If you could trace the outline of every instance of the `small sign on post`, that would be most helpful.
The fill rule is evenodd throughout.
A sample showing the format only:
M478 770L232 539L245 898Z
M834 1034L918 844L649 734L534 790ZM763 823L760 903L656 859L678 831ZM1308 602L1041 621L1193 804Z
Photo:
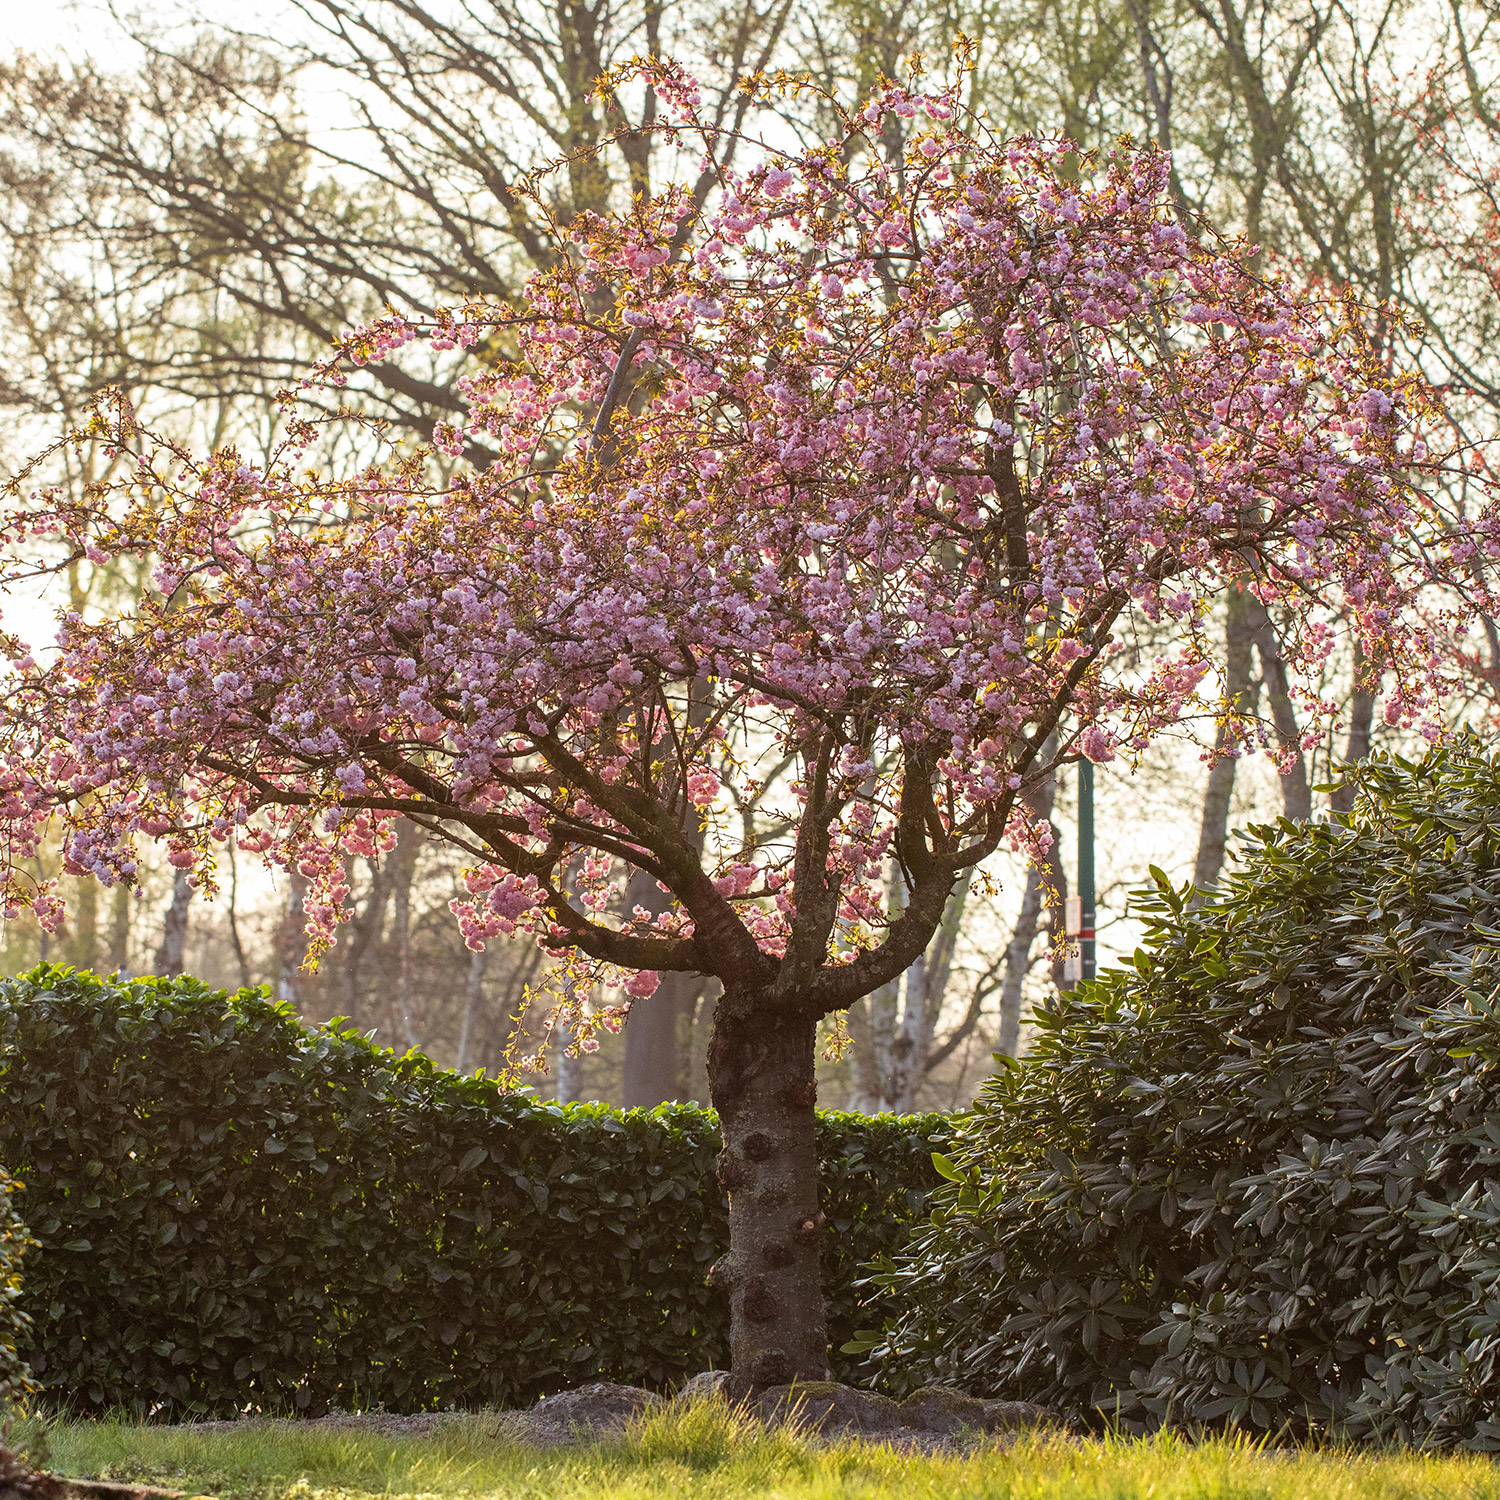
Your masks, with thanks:
M1063 979L1069 985L1075 984L1084 977L1082 956L1079 941L1083 924L1082 902L1080 897L1072 896L1064 898L1064 931L1069 940L1063 964Z

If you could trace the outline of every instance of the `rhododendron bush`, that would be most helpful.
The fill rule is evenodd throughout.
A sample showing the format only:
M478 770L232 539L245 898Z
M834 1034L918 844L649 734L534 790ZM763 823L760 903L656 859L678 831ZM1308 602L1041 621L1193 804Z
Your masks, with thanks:
M312 950L336 941L346 896L345 857L390 848L393 821L405 816L467 850L473 862L454 913L472 947L521 932L556 956L554 1003L588 1043L580 997L605 985L615 1021L668 970L720 979L709 1076L723 1124L733 1247L714 1275L731 1295L735 1381L746 1387L825 1373L813 1129L815 1024L897 976L926 948L953 889L1006 840L1034 843L1018 798L1060 760L1131 755L1212 699L1210 603L1230 578L1245 581L1288 623L1287 662L1311 686L1345 630L1401 685L1391 714L1420 719L1439 689L1415 594L1434 577L1461 578L1488 521L1458 529L1421 498L1423 390L1369 360L1355 321L1254 276L1239 249L1203 249L1169 213L1166 157L1147 150L1083 159L1056 143L992 140L947 91L924 98L892 86L826 143L794 155L746 142L707 202L676 189L567 229L572 253L533 279L519 305L472 305L356 329L313 380L337 384L361 361L398 359L406 343L489 351L458 380L469 414L421 453L392 447L360 471L324 472L309 458L326 422L290 413L285 445L264 469L227 450L200 459L136 429L124 401L104 402L84 435L129 457L130 478L74 501L17 487L6 525L8 576L132 553L156 558L155 590L131 617L64 620L55 657L17 657L3 702L7 902L58 920L57 894L28 880L26 860L60 821L70 871L129 881L144 837L211 888L216 850L229 840L305 875ZM693 84L662 64L652 80L672 109L660 131L691 159L724 145L697 116ZM905 161L889 163L873 149L888 110L917 121ZM622 911L619 894L632 868L661 883L663 911ZM1137 646L1140 622L1176 624L1173 650L1152 659ZM909 893L894 916L882 896L889 863ZM462 459L477 443L497 455L480 469Z

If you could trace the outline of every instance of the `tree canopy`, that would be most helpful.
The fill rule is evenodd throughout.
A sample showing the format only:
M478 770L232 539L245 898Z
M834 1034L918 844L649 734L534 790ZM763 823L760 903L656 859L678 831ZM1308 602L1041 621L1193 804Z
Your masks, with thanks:
M567 247L514 301L446 307L419 321L395 313L355 330L313 379L325 390L418 340L440 351L488 340L498 357L456 383L462 413L416 450L355 412L288 413L286 442L262 465L228 448L203 458L140 429L124 400L104 401L77 442L105 444L120 476L76 492L11 490L2 578L15 581L75 560L151 555L155 586L134 613L66 619L55 656L37 663L15 642L0 724L7 904L56 923L61 901L21 863L60 819L68 871L128 881L142 839L166 842L171 863L207 883L226 839L303 875L314 947L334 941L348 891L344 856L388 847L395 818L411 818L473 857L455 914L472 946L523 928L560 959L562 1015L587 1039L582 993L617 983L617 1017L672 970L721 980L709 1076L725 1125L737 1376L759 1384L822 1372L811 1132L813 1026L903 972L928 946L954 887L1007 838L1043 846L1022 799L1066 760L1138 750L1179 720L1215 655L1208 603L1228 579L1296 621L1285 663L1309 688L1343 628L1394 675L1389 719L1417 722L1432 703L1435 632L1417 597L1436 578L1477 598L1465 564L1492 543L1489 510L1444 516L1423 488L1425 388L1375 358L1356 317L1259 274L1246 249L1193 240L1171 212L1167 157L1128 147L1097 157L1037 139L998 140L962 108L960 91L883 87L826 142L789 152L756 141L733 170L691 77L650 64L662 145L718 165L713 200L682 184L557 229ZM361 466L321 466L325 427L357 423L382 453ZM670 899L620 915L612 898L630 870L651 878ZM762 797L757 833L730 838L720 814L726 795ZM915 122L899 160L874 149L888 117ZM1152 657L1138 632L1160 619L1176 622L1178 645ZM887 859L901 870L908 900L889 913L881 889ZM463 460L476 438L500 456L482 469Z

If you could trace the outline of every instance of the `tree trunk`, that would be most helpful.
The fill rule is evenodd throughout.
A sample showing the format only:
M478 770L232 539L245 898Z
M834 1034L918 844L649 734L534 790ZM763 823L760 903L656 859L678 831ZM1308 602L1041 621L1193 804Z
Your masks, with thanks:
M292 869L288 873L289 885L286 906L278 942L279 968L276 997L300 1010L302 1002L302 976L300 967L306 954L307 944L304 904L307 881L300 873Z
M557 1081L556 1090L557 1102L563 1104L579 1102L583 1094L583 1066L581 1057L570 1055L564 1051L559 1051L556 1070ZM566 1035L564 1045L571 1042L571 1035Z
M875 1069L869 997L864 997L850 1007L847 1013L847 1024L850 1035L850 1080L846 1107L849 1111L869 1114L878 1112L880 1085Z
M1054 951L1051 966L1054 986L1062 987L1062 957L1066 940L1064 903L1067 892L1066 870L1062 862L1056 825L1052 820L1057 786L1055 774L1023 794L1023 802L1032 821L1048 826L1052 834L1045 871L1030 865L1017 922L1006 951L1000 1005L1000 1030L997 1050L1008 1056L1018 1056L1023 984L1031 966L1031 951L1041 920L1044 896L1047 900L1049 944ZM1055 755L1057 742L1055 731L1044 743L1039 756L1045 764Z
M127 967L129 960L132 892L134 888L121 882L114 889L111 902L111 919L108 963L111 971L123 978L128 978Z
M717 980L701 979L679 1033L679 1075L682 1080L682 1099L695 1100L707 1098L706 1075L707 1040L710 1035L719 986Z
M969 883L966 878L950 898L940 927L928 949L924 999L927 1007L927 1030L930 1044L935 1035L947 993L958 936L960 932L969 893Z
M930 1040L924 1026L929 969L927 953L924 949L907 969L904 978L904 993L902 1011L893 1036L890 1053L890 1071L884 1082L884 1107L895 1114L910 1112L920 1077L925 1073L926 1056Z
M473 1018L482 998L483 981L487 962L487 954L483 949L472 953L465 989L465 1003L454 1071L461 1073L466 1071L472 1034Z
M420 841L416 828L403 821L398 828L396 849L392 852L392 889L394 901L393 941L396 947L395 1007L407 1048L418 1048L420 1041L412 1012L411 899Z
M683 1100L689 1092L687 1078L691 1046L685 1035L690 1029L704 986L702 976L684 972L663 974L658 990L651 996L633 1000L625 1023L625 1046L621 1105L626 1108L650 1108L662 1103Z
M682 1066L681 1026L685 1017L690 1017L702 988L702 976L686 973L666 973L654 995L632 1001L624 1029L625 1042L621 1101L625 1108L648 1107L685 1097L687 1085ZM626 883L624 902L626 913L632 913L639 907L659 917L670 909L673 900L653 877L637 869ZM702 726L708 695L707 684L696 679L691 686L687 721L693 729ZM703 835L699 829L693 836L694 847L701 849Z
M1047 916L1048 943L1051 951L1051 977L1054 988L1061 989L1066 984L1065 965L1069 941L1066 931L1066 906L1069 884L1058 841L1055 837L1046 857L1044 888Z
M89 878L80 883L70 914L71 940L68 945L68 962L80 969L92 970L96 967L98 948L98 927L99 885Z
M932 1051L968 890L966 881L949 899L941 925L928 946L906 971L904 1005L891 1050L891 1072L884 1089L885 1107L898 1114L915 1112L920 1089L930 1070Z
M724 1145L719 1160L719 1184L729 1196L729 1252L714 1268L711 1281L730 1295L731 1396L740 1396L760 1387L828 1378L827 1341L819 1258L823 1217L820 1211L815 1126L815 1018L796 1015L767 1015L747 997L726 993L717 1006L709 1056L711 1099L720 1116Z
M849 1110L875 1115L888 1109L886 1094L893 1064L900 984L899 977L862 1000L850 1012L855 1051L852 1060L852 1083Z
M571 1045L574 1039L574 1029L558 1021L554 1026L554 1033L552 1046L555 1056L557 1102L565 1104L579 1102L583 1096L584 1087L583 1070L583 1059L581 1055L569 1055L566 1049Z
M363 962L382 936L392 879L392 858L366 861L370 876L370 886L363 906L347 924L342 938L344 1005L348 1014L353 1018L365 1013L360 983Z
M1350 721L1344 755L1345 766L1353 767L1368 757L1371 747L1375 699L1379 684L1379 674L1371 672L1362 648L1356 643L1354 667L1354 687L1351 703ZM1354 786L1346 777L1331 796L1330 805L1335 812L1347 812L1353 808Z
M157 974L169 977L176 977L182 975L190 903L193 895L186 871L177 870L173 881L173 897L164 919L162 941L155 953L154 964Z
M876 1114L889 1109L889 1089L894 1067L902 982L900 975L850 1008L849 1015L853 1049L851 1061L851 1086L848 1107L852 1112ZM886 872L886 902L888 914L894 922L905 906L905 885L900 869L891 863Z
M226 915L231 944L238 968L241 988L249 989L252 984L252 975L247 955L244 948L238 922L238 891L236 850L232 837L225 848L230 871L230 886L228 894Z
M1036 866L1030 865L1027 871L1027 880L1018 916L1006 953L1000 1003L1000 1020L997 1050L1005 1056L1018 1057L1024 980L1030 968L1032 947L1040 924L1043 878Z
M1267 701L1280 748L1290 754L1290 768L1282 773L1282 787L1285 815L1291 819L1305 821L1311 817L1311 796L1306 765L1284 660L1275 625L1264 605L1256 596L1246 591L1245 596L1267 692Z
M623 1067L622 1101L623 1108L652 1107L667 1100L676 1099L679 1091L678 1066L679 1059L678 1030L681 981L693 979L690 975L667 974L653 995L632 1000L625 1026L625 1049Z
M1066 903L1069 887L1067 872L1062 858L1061 847L1055 823L1052 823L1053 839L1046 857L1044 888L1047 915L1048 941L1051 952L1051 976L1054 988L1061 989L1065 982L1065 962L1068 945L1066 930ZM1049 823L1051 803L1049 798L1048 809ZM1055 777L1052 790L1055 797Z
M1216 884L1226 855L1229 816L1238 759L1223 753L1233 733L1227 718L1216 727L1215 742L1216 757L1211 766L1203 806L1193 880L1198 892L1206 891ZM1225 627L1226 666L1225 699L1233 712L1245 718L1253 717L1257 707L1258 693L1251 681L1254 636L1250 623L1246 592L1242 585L1232 585L1227 600Z

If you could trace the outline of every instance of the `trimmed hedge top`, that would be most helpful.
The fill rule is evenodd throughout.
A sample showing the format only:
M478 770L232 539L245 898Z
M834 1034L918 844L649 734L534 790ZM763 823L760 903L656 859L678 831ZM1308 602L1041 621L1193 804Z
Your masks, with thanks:
M167 1415L382 1405L396 1411L488 1404L513 1407L594 1378L663 1386L723 1360L728 1310L704 1276L727 1245L727 1213L713 1174L720 1136L713 1112L681 1105L621 1113L598 1105L556 1106L438 1069L418 1053L398 1057L350 1029L311 1028L259 991L213 992L193 979L116 982L46 966L0 986L0 1159L27 1182L23 1208L41 1247L27 1267L31 1365L43 1389L91 1413L118 1407ZM854 1285L863 1263L897 1248L937 1179L930 1160L952 1133L943 1116L870 1117L822 1113L818 1130L828 1221L824 1260L834 1361L855 1368L837 1347L874 1314Z

